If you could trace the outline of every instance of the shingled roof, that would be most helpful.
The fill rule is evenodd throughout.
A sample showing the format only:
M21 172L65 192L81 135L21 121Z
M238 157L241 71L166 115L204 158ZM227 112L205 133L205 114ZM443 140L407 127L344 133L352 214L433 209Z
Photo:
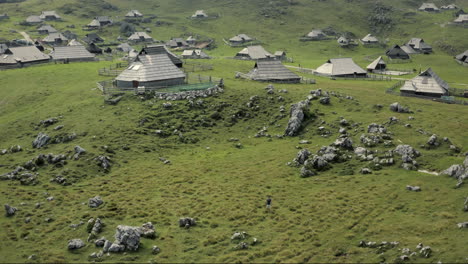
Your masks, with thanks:
M262 46L258 45L254 45L256 46L249 46L243 49L239 52L236 55L236 57L244 58L248 58L253 60L264 59L274 57L272 54L265 50Z
M252 38L245 34L239 34L229 39L230 42L243 42L241 43L245 42L248 42L253 40Z
M422 94L430 94L439 96L444 95L448 93L449 85L443 80L430 68L429 68L412 79L404 82L406 83L400 89L401 92L417 93Z
M165 45L148 45L142 49L139 54L149 55L166 54L167 54L173 63L175 65L180 68L183 64L182 60L181 60L173 53L167 49Z
M370 64L367 67L368 70L378 70L385 69L386 67L386 63L382 58L382 56L380 56Z
M8 48L4 54L0 55L0 64L16 64L20 62L25 63L35 62L40 61L48 61L50 58L50 56L41 52L41 51L34 46L26 46L22 47Z
M459 62L468 63L468 50L466 50L466 51L460 54L455 57Z
M418 10L421 11L439 11L439 8L433 3L423 3Z
M167 80L174 79L185 78L185 74L178 68L174 65L167 54L162 54L146 55L140 54L131 65L118 76L116 78L117 81L124 81L128 82L132 81L145 82L150 82Z
M279 82L298 83L300 82L301 77L297 75L290 70L285 67L280 61L276 60L258 60L255 64L254 68L248 74L252 80L261 81Z
M366 35L364 38L361 39L362 42L367 44L378 43L378 39L374 36L371 34Z
M329 60L324 64L315 70L316 72L323 75L340 77L341 76L346 76L367 75L366 71L359 66L350 58L338 58Z
M76 46L71 46L55 47L51 54L50 54L54 60L94 60L95 56L95 55L90 53L84 46L74 45Z

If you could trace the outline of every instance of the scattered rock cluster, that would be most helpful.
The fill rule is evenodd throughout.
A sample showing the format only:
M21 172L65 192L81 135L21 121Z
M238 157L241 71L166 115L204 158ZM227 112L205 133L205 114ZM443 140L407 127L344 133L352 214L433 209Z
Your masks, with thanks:
M215 86L215 87L203 90L186 91L182 92L175 93L161 92L155 92L154 97L155 98L161 100L173 101L180 100L192 100L199 97L203 97L205 98L209 96L211 96L215 94L224 92L224 89L218 86Z
M441 174L450 176L458 180L456 187L460 187L468 176L468 152L462 164L455 164L451 166L447 169L441 172Z
M307 107L309 107L310 102L309 100L305 100L292 105L291 104L290 116L285 133L286 136L296 136L298 133L301 127L303 120L304 122L305 115L304 111L305 111Z

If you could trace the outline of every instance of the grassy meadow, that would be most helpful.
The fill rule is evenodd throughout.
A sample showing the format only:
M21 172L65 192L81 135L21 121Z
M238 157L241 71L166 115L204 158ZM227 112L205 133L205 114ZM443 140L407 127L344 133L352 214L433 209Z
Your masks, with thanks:
M359 174L360 169L371 165L353 158L313 177L300 178L299 168L288 166L301 147L314 153L337 139L340 118L346 118L351 125L348 129L355 146L361 146L359 138L371 123L384 124L393 116L399 119L398 123L386 125L396 144L410 144L422 153L418 160L421 169L439 172L454 164L461 164L468 149L468 107L389 95L384 92L397 81L334 80L300 74L317 80L317 84L275 84L275 94L267 94L264 84L235 78L235 71L248 72L255 62L229 59L240 49L225 46L221 40L242 32L257 37L270 52L285 50L295 61L289 65L315 68L332 57L352 57L362 68L384 52L385 48L367 48L360 46L351 50L339 48L335 40L316 42L300 42L297 38L315 28L331 27L341 32L350 31L360 38L370 32L366 16L371 6L370 1L296 1L297 5L283 6L285 1L185 1L139 1L107 0L119 10L104 11L118 21L129 9L139 9L143 14L155 14L158 20L172 22L169 26L142 25L152 29L151 35L159 41L192 33L216 39L217 48L206 52L215 59L200 62L214 65L214 70L199 73L225 79L225 93L203 99L202 106L192 107L185 101L174 101L171 109L163 108L163 101L127 95L115 106L104 104L104 97L96 87L96 82L110 78L97 75L98 70L116 62L50 64L0 72L0 149L20 144L24 151L0 156L0 174L6 173L42 153L71 155L76 144L88 151L78 160L69 159L64 167L49 165L38 168L39 184L32 186L20 185L19 181L0 181L0 204L9 204L19 209L13 217L0 216L0 262L60 262L81 263L90 261L147 263L202 262L335 262L397 262L403 248L414 250L419 242L433 249L431 258L411 257L410 263L466 262L467 230L457 228L457 223L468 221L467 213L462 211L467 186L455 189L456 179L399 168L400 162L367 175ZM452 86L464 89L468 83L468 68L459 65L451 58L468 47L467 29L443 24L454 19L451 12L429 14L416 12L419 1L394 1L395 17L400 23L378 37L388 39L388 45L405 42L417 34L434 46L434 54L413 56L410 63L390 64L390 68L415 69L430 67ZM34 28L15 24L29 15L38 13L43 9L55 9L66 21L50 23L60 29L75 23L73 31L82 37L85 33L78 25L88 24L92 16L102 14L90 1L29 0L21 3L0 5L12 18L0 24L0 37L11 39L22 37L8 30L26 31L35 38ZM112 241L117 225L140 226L150 220L155 226L158 237L154 240L142 238L140 250L91 259L89 255L100 250L91 243L76 251L67 251L67 241L76 237L87 241L86 223L74 229L69 226L92 217L100 217L105 226L101 235ZM290 105L306 98L310 91L318 89L354 97L350 100L331 96L331 105L322 105L313 100L309 110L311 118L297 137L281 137L287 124ZM75 133L78 137L69 143L51 144L42 149L33 149L31 143L40 131L52 136ZM233 250L236 244L229 239L236 230L249 233L248 243L255 237L259 243L244 250ZM454 153L446 142L436 149L422 148L431 134L449 138L462 151ZM399 245L382 253L375 249L357 247L360 241L398 241ZM186 19L197 9L204 9L210 14L219 14L221 18L202 21ZM99 155L110 156L113 168L107 173L101 170L93 159ZM198 225L190 229L179 228L177 220L183 216L196 217ZM120 33L115 25L97 32L109 41L115 40ZM414 114L391 113L388 106L394 102L409 106ZM97 209L88 208L87 200L99 194L105 203ZM63 186L50 181L58 175L66 177L72 185ZM48 127L41 126L39 121L56 116L60 122ZM257 110L246 106L251 97L258 94ZM421 185L422 192L407 192L405 185ZM265 198L272 195L273 205L271 212L265 210ZM320 136L319 125L331 131L330 137ZM271 137L254 137L264 126ZM439 47L435 43L450 43L455 51ZM162 248L158 255L150 254L153 244ZM63 14L64 6L75 8L71 14ZM454 1L461 6L468 9L468 1ZM394 148L380 145L376 149L382 151ZM155 130L163 130L167 136L156 135ZM279 110L283 104L287 108L284 115ZM277 15L276 11L284 9L287 13ZM159 158L171 160L165 165ZM65 125L56 132L55 125ZM298 144L302 140L308 140L309 144ZM38 258L27 260L32 253ZM266 11L271 17L260 16ZM427 131L425 136L416 130ZM278 93L285 88L289 93Z

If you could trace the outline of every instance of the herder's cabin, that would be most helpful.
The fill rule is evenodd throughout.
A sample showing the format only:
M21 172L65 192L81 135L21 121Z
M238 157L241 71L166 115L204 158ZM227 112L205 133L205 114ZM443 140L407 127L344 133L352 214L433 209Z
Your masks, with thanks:
M263 59L272 58L275 56L268 52L262 47L263 46L257 45L255 46L249 46L243 49L239 52L237 53L235 57L236 59L253 60Z
M100 43L104 42L104 39L103 39L98 35L95 33L88 33L90 34L86 34L84 38L82 40L86 43L90 44L91 43Z
M186 76L178 67L174 65L168 55L164 53L149 55L140 54L130 66L119 75L115 79L117 87L124 88L153 87L164 87L184 84Z
M42 11L40 16L39 16L41 20L46 21L54 21L61 20L61 17L55 12L57 11Z
M41 18L38 16L33 16L35 15L27 17L25 21L26 23L31 25L35 24L39 24L43 22Z
M181 56L185 59L209 59L210 57L205 53L201 50L199 49L195 49L197 50L184 50Z
M428 44L421 38L412 38L406 45L410 46L411 48L420 53L427 54L431 53L432 51L432 47Z
M133 46L132 48L128 43L121 43L123 44L119 44L116 48L117 51L128 53L129 51L133 50Z
M468 66L468 50L464 51L466 52L460 54L455 57L456 61L461 64L467 66Z
M55 28L50 25L44 25L40 26L37 30L39 34L48 34L58 32Z
M454 23L459 24L468 24L468 14L460 14L454 21Z
M423 3L419 8L418 10L420 11L433 12L438 12L440 11L438 7L433 3Z
M55 47L51 53L50 55L52 56L53 60L58 61L64 61L68 62L77 61L94 61L95 59L95 55L90 53L84 46L76 45L74 46L69 46Z
M239 34L229 39L229 43L233 45L239 45L253 41L253 38L252 38L245 34Z
M53 32L55 33L51 33L42 40L44 42L50 45L65 45L67 42L68 44L68 38L66 38L63 34L58 32Z
M0 57L0 67L10 67L12 68L17 67L21 67L33 64L46 63L50 61L50 56L41 52L41 51L34 46L25 46L23 47L8 48Z
M391 59L400 59L405 60L410 59L410 56L398 45L394 45L393 47L386 51L386 55Z
M315 29L308 33L305 37L306 40L316 41L320 40L324 40L327 39L327 35L321 30L319 29Z
M382 56L380 56L370 64L367 67L367 71L372 73L373 72L382 72L386 70L386 63L382 58Z
M205 10L198 10L190 17L195 18L206 18L209 16L203 11Z
M145 32L134 32L128 39L128 41L133 43L144 42L152 42L155 40Z
M167 42L166 45L167 46L171 48L185 48L189 46L189 45L184 39L180 38L173 38Z
M379 41L376 37L371 34L366 35L364 38L361 39L362 44L367 45L378 44L379 42Z
M165 54L169 57L173 64L180 68L184 65L183 64L182 60L178 58L175 54L171 52L163 45L149 45L145 47L139 52L139 55L150 55Z
M266 82L291 83L300 83L301 77L294 73L290 70L285 67L279 60L272 60L268 59L266 60L258 60L255 64L254 68L247 74L252 80Z
M449 85L444 81L430 68L412 79L404 82L404 86L400 88L400 93L413 94L427 96L436 97L440 97L444 95L448 95Z
M127 18L132 18L143 17L143 14L141 13L137 10L132 10L128 12L125 16Z
M327 62L316 69L316 74L319 75L334 77L345 77L358 78L367 77L367 72L359 66L350 58L338 58L334 59L329 59Z

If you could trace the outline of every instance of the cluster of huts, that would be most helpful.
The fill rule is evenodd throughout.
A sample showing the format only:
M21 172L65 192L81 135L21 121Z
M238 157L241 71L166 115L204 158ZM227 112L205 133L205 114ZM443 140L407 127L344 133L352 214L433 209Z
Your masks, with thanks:
M418 9L419 11L432 12L449 11L460 10L455 13L456 19L452 22L455 24L468 24L468 15L461 9L456 5L455 4L451 4L442 6L439 8L433 3L423 3Z
M197 41L192 35L186 39L178 37L172 38L163 45L152 45L158 41L154 39L146 32L133 32L125 41L116 47L117 51L127 53L132 60L129 66L115 78L114 85L122 89L144 87L163 87L186 84L186 75L182 69L182 59L204 59L211 58L200 48L196 48ZM97 45L105 40L95 33L89 33L80 41L74 38L69 38L49 24L43 24L44 21L58 21L62 18L54 11L44 11L38 16L31 16L26 19L27 24L41 24L37 29L38 34L47 35L36 41L33 46L10 47L0 43L0 66L16 67L52 61L93 61L103 50ZM250 80L287 83L300 83L302 78L286 67L282 63L287 57L284 51L269 52L260 45L253 44L256 39L244 34L239 34L228 39L227 43L232 46L244 46L244 48L235 54L235 59L255 61L252 70L245 74ZM328 60L314 71L315 75L340 78L366 78L369 72L376 73L384 73L387 69L387 64L383 57L379 56L364 69L359 66L350 58L333 58ZM449 86L430 68L405 83L399 90L403 93L431 96L442 96L448 94ZM427 54L432 52L432 47L420 38L412 38L407 43L393 46L384 53L388 59L409 59L412 54ZM114 20L107 16L96 16L90 23L84 26L84 30L93 30L112 25ZM302 41L317 41L331 39L320 29L314 29L302 37ZM430 12L437 12L441 10L455 10L459 8L454 5L449 5L438 8L432 3L424 3L419 10ZM362 45L367 46L379 44L379 39L370 33L358 40ZM337 40L340 46L358 45L355 40L342 36ZM468 65L468 50L454 58L462 65ZM137 19L144 16L137 10L131 10L125 15L125 19ZM207 18L206 13L202 10L198 10L190 18ZM146 46L140 51L135 50L130 44L145 44ZM44 44L50 45L52 51L48 54L44 54ZM180 57L172 53L168 48L182 50ZM8 14L2 14L0 19L8 19ZM458 18L463 21L465 14L460 14Z

